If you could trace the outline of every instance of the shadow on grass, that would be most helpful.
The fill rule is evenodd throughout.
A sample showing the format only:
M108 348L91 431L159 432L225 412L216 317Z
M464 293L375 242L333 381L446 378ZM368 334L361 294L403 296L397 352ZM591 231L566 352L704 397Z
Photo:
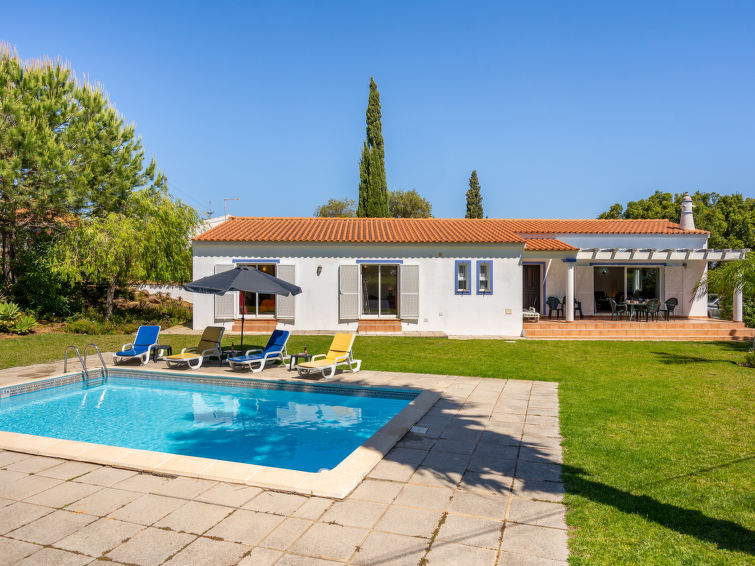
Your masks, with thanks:
M735 360L697 356L686 354L658 351L653 352L661 364L674 365L720 363L727 363L737 365Z

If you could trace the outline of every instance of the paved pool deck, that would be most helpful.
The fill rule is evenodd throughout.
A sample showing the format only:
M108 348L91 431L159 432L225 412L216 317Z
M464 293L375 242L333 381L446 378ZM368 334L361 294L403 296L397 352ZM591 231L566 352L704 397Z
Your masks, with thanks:
M367 565L566 565L568 552L562 482L557 383L363 371L336 375L332 383L421 388L439 393L440 399L396 445L344 499L317 497L177 475L157 475L133 470L12 451L0 451L0 564L134 564L279 566L352 564ZM0 386L62 374L61 362L0 370ZM277 379L295 377L284 368L273 368L253 377ZM202 367L201 372L228 376L228 368Z

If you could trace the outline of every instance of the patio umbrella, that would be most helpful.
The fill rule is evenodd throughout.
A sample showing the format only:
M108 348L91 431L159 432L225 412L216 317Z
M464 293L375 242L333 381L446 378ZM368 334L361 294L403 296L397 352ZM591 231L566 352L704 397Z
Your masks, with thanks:
M300 287L265 273L254 268L239 266L233 269L218 273L187 283L183 287L188 291L197 293L223 295L230 291L238 291L242 293L242 305L245 292L283 295L281 296L297 295L303 291ZM242 314L241 348L243 352L244 308Z

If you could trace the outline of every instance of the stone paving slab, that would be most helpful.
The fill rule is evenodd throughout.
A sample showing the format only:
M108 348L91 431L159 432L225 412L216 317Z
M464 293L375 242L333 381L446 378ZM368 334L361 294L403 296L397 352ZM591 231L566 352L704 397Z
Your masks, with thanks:
M0 564L119 564L158 565L325 566L337 564L415 566L425 559L431 565L564 566L568 557L561 465L557 384L548 383L364 371L357 374L338 374L333 382L432 389L442 396L417 424L427 432L409 432L346 498L337 500L181 476L162 476L95 464L0 450ZM265 370L263 377L286 378L285 370ZM43 377L41 368L25 372ZM211 368L222 376L224 368Z

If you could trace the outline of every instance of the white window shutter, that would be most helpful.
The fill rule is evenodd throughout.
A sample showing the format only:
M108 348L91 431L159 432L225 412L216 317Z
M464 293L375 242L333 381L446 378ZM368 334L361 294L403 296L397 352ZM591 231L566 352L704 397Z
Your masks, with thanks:
M278 295L276 297L276 317L279 319L289 319L293 320L295 317L295 295L286 296ZM278 265L277 270L277 277L282 280L290 283L295 284L295 265Z
M229 292L224 295L215 295L214 299L215 303L215 320L233 320L235 316L235 306L238 294L237 292ZM214 270L216 274L229 270L234 269L234 265L215 265Z
M399 311L401 319L410 319L415 320L419 318L419 266L415 265L401 265L399 273L400 300Z
M339 308L341 320L358 320L360 311L359 304L359 265L341 265L339 271Z

